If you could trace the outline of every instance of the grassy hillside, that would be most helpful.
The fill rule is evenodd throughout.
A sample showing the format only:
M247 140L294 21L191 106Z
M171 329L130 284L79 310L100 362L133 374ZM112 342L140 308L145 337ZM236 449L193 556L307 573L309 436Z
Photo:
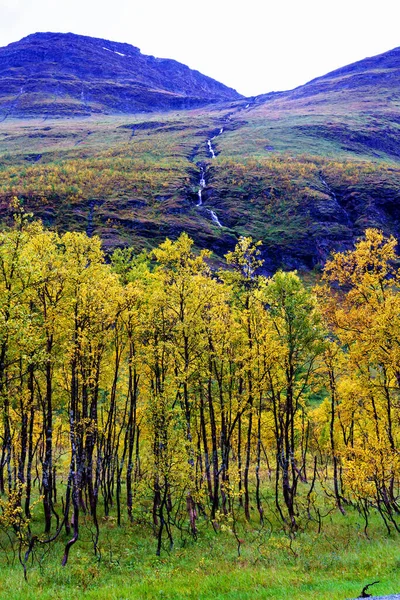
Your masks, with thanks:
M63 230L74 229L100 235L107 247L132 244L138 249L156 245L167 236L175 238L185 229L194 238L197 245L212 247L218 256L231 249L239 235L248 234L264 241L265 257L272 270L281 263L290 267L309 268L325 260L332 247L344 248L368 226L377 226L399 235L399 225L396 207L399 197L399 167L397 161L386 152L371 150L370 143L358 144L356 152L347 138L345 149L340 139L323 137L320 130L339 132L323 115L296 115L277 108L275 99L272 104L256 102L249 106L243 102L206 112L198 111L161 113L148 118L142 116L89 118L84 120L4 121L0 126L1 175L0 198L3 215L10 197L17 196L47 224ZM197 207L202 166L205 172L202 207ZM218 227L212 220L210 210L214 211L223 227ZM212 159L208 145L209 139L216 156ZM349 122L353 128L357 114L353 113ZM369 120L364 117L363 123L367 128Z
M324 262L332 248L344 249L370 225L399 236L400 148L399 52L395 50L334 72L289 92L281 92L217 105L212 108L128 116L101 116L77 119L4 120L0 125L0 157L1 163L0 204L4 215L10 197L16 195L46 223L62 230L76 229L101 236L107 248L132 244L135 248L154 247L167 236L175 238L183 231L189 232L199 247L212 247L217 257L232 249L239 235L250 234L264 242L264 258L270 271L279 266L309 268ZM198 193L201 187L202 201L200 207Z

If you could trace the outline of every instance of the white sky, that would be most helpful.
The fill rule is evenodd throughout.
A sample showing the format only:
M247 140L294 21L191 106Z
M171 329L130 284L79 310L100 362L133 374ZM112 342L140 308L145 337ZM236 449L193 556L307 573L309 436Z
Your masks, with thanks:
M70 32L136 45L143 53L165 58L173 58L249 96L272 91L291 89L327 72L369 56L384 52L400 45L400 31L398 23L398 0L334 0L200 0L196 3L191 0L0 0L0 47L37 31Z

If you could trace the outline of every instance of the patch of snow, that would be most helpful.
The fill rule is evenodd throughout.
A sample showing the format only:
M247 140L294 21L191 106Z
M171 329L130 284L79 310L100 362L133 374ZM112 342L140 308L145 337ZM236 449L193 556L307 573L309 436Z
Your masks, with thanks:
M120 56L126 56L126 55L117 51L114 51L106 47L103 47L101 48L107 51L112 52Z

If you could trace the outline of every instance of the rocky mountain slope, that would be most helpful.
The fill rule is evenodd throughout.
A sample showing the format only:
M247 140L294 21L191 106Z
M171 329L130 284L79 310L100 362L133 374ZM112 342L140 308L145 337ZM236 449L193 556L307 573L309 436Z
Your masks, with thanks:
M127 44L72 34L48 33L36 33L0 49L0 117L65 116L85 116L98 113L131 113L170 109L190 108L225 100L233 100L241 97L238 93L216 81L175 61L143 55L138 48Z
M338 92L338 93L370 90L379 85L381 91L400 87L400 47L375 56L366 58L328 73L294 89L286 92L277 92L281 97L285 97L289 99L304 97L309 97L327 93Z
M174 238L186 230L199 246L214 250L216 260L233 247L241 234L262 240L266 270L270 272L279 267L309 269L323 264L331 251L349 248L367 227L377 227L400 238L400 48L389 52L343 68L288 92L273 93L253 98L230 97L205 108L148 114L91 116L86 119L53 119L51 114L29 120L6 118L0 125L0 212L5 216L10 198L16 196L48 225L62 230L73 229L101 236L107 249L128 245L137 249L154 247L168 237ZM97 50L109 54L124 53L122 46L105 49L94 40Z

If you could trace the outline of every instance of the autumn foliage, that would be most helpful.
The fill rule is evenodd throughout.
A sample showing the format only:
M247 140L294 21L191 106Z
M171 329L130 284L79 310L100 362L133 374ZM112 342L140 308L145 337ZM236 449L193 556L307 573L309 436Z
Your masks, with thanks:
M334 255L325 267L324 280L314 291L307 288L295 272L279 272L269 279L256 273L263 264L252 238L240 238L235 250L227 255L227 267L216 274L208 265L209 251L194 252L192 240L184 233L175 241L167 240L149 255L134 256L130 249L116 250L111 261L105 259L99 239L80 233L57 234L19 214L13 227L0 233L0 444L0 531L17 535L28 556L36 545L49 543L62 532L67 532L63 565L79 540L81 519L91 523L94 552L98 550L102 519L113 515L121 527L127 520L152 528L158 555L166 544L172 547L178 531L197 537L200 523L208 523L216 529L228 526L236 537L235 523L241 519L273 523L292 535L311 521L319 528L324 517L333 511L359 510L367 528L371 513L378 512L388 532L399 530L400 304L396 241L370 229L352 252ZM43 505L43 532L33 535L30 526L33 502Z

